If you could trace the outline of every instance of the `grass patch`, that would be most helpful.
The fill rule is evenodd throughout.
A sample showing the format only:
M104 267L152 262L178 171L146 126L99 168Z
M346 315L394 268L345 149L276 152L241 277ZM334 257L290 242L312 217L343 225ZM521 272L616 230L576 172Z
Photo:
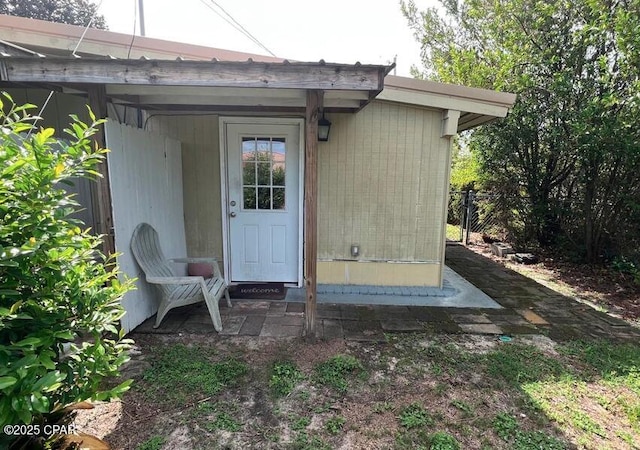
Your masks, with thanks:
M492 376L502 378L510 384L519 385L523 383L540 381L552 378L556 378L568 372L565 366L555 359L551 358L534 346L518 344L508 344L510 345L501 346L498 350L491 352L486 355L488 373Z
M577 358L588 365L603 379L609 382L625 386L633 390L635 393L640 395L640 346L633 344L622 344L616 345L607 341L585 342L579 341L568 344L561 348L564 353Z
M429 443L428 450L460 450L460 443L451 435L445 432L440 431L432 434L428 437Z
M153 436L136 447L136 450L161 450L167 440L163 436Z
M392 403L387 401L383 402L379 402L375 403L372 409L373 413L381 414L388 411L393 411L394 407Z
M311 422L310 418L302 416L303 417L292 416L291 418L292 420L291 429L295 431L300 431L306 429L311 423Z
M463 401L457 400L452 400L451 405L457 409L462 412L464 417L468 417L472 416L474 411L472 407L467 403Z
M394 448L398 450L414 449L419 450L427 450L430 436L425 428L414 430L401 432L396 435Z
M402 410L398 418L400 425L407 429L417 428L433 424L433 420L425 409L419 403L412 403Z
M158 400L180 403L198 396L212 396L220 392L224 387L236 384L248 371L248 367L244 362L230 358L214 363L208 359L206 349L198 347L190 347L182 345L174 345L158 349L152 360L150 369L146 371L143 377L145 383L144 392Z
M293 362L287 361L282 362L277 362L273 364L269 381L269 385L273 394L277 397L283 397L289 395L293 390L299 381L304 380L304 375Z
M551 436L539 431L523 431L515 418L507 413L500 413L495 418L493 424L493 428L496 433L501 439L509 444L511 449L516 450L537 450L541 449L548 450L563 450L567 448L564 443Z
M325 428L330 434L335 435L339 434L342 430L346 421L345 417L340 416L336 416L329 419L325 424Z
M214 420L203 425L207 431L211 432L219 430L223 430L233 432L239 432L242 428L242 423L238 422L231 416L225 412L217 414Z
M317 382L323 385L328 386L343 394L347 392L350 382L355 376L366 377L366 372L359 360L352 356L348 355L337 355L319 364L315 369L316 376L315 378Z
M615 446L632 441L640 443L640 349L636 346L627 344L617 345L604 341L595 342L573 342L558 348L565 356L573 359L576 367L580 369L559 378L526 383L521 386L523 390L546 416L556 421L560 429L567 433L575 436L576 442L589 448L600 448L604 446Z
M294 450L331 450L331 446L327 443L317 436L311 436L306 432L300 432L296 434L295 439L292 446Z

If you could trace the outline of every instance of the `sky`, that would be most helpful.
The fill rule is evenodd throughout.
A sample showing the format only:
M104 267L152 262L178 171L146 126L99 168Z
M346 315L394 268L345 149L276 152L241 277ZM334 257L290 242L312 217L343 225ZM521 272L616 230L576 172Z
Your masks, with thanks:
M420 49L400 10L399 0L323 0L319 1L297 0L214 0L238 22L278 57L301 61L318 61L323 58L326 62L377 64L387 64L397 59L397 75L410 76L411 65L420 66ZM251 53L269 54L265 51L218 16L210 7L219 11L210 0L144 0L144 19L146 36L151 37ZM138 0L94 0L107 22L109 30L129 34L135 29L138 35L140 20L136 13ZM419 8L423 9L433 5L436 0L415 0Z

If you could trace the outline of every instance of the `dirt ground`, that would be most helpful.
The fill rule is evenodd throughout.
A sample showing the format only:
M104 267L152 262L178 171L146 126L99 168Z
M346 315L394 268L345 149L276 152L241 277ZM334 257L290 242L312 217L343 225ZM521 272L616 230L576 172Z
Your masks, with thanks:
M95 409L79 413L77 424L81 430L105 439L115 449L379 449L428 448L435 432L443 432L455 438L462 449L513 449L515 440L500 437L496 418L502 413L514 418L521 436L547 439L551 446L516 447L524 449L545 448L574 448L581 436L563 432L513 381L495 375L484 358L508 345L491 336L453 335L431 336L421 333L388 336L388 343L374 343L335 341L307 344L300 339L220 338L214 335L144 335L134 336L139 352L123 373L135 379L133 387L121 400L96 405ZM194 348L213 362L237 357L247 364L248 370L237 382L228 384L218 394L210 395L195 389L177 402L167 401L171 393L154 390L146 378L150 368L159 363L157 354L176 345ZM348 387L343 393L319 383L315 374L319 364L336 355L351 355L363 364L363 372L348 379ZM277 361L291 361L303 374L287 396L276 397L270 387L271 367ZM518 337L518 345L530 346L544 358L557 358L556 344L544 336ZM411 404L424 412L424 423L414 429L406 413ZM636 448L617 438L610 441L613 449ZM604 448L578 444L578 448ZM222 423L221 416L232 425ZM182 389L177 382L175 391Z
M501 341L497 336L398 333L386 335L387 343L334 340L309 344L298 338L223 337L216 335L133 335L136 345L122 378L134 378L134 384L122 399L96 405L93 410L80 411L76 423L80 430L104 439L114 449L140 450L199 449L482 449L529 450L540 449L640 449L640 352L636 347L608 348L622 360L611 366L627 378L605 377L605 372L576 358L591 347L571 351L571 343L559 345L544 335L516 335L511 342ZM525 266L492 255L487 244L479 242L467 247L555 290L638 323L640 319L640 289L624 276L601 268L579 266L541 254L540 264ZM337 356L357 360L359 368L345 375L342 391L322 382L318 368ZM290 362L293 372L282 372L293 380L291 390L284 395L274 394L275 365ZM236 367L235 378L224 379L224 372L207 372L213 367ZM207 373L222 377L219 385L210 386ZM342 375L331 373L337 380Z

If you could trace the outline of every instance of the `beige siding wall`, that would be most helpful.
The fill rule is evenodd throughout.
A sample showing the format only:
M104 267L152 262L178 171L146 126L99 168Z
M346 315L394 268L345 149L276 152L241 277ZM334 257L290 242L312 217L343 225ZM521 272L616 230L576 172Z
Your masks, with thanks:
M373 102L355 115L339 114L327 116L333 123L329 142L319 144L319 258L327 260L336 259L351 259L350 244L360 244L360 260L426 261L438 264L442 261L444 210L443 205L448 179L449 139L441 138L442 112L415 108L383 102Z
M194 257L214 256L222 259L223 252L221 212L219 137L219 123L217 115L177 116L167 116L158 115L147 118L147 130L155 131L174 138L182 142L182 164L184 195L184 214L187 250L188 255Z

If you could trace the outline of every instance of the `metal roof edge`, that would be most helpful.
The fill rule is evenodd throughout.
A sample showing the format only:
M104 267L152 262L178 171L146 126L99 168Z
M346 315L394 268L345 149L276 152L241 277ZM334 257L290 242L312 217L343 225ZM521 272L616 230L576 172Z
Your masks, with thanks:
M457 85L390 75L387 75L385 79L385 88L407 91L412 91L418 93L434 94L439 96L479 102L508 108L512 108L517 98L516 94L501 92L485 89L475 88Z
M0 14L0 39L27 46L32 45L47 47L47 43L54 49L72 51L84 32L84 27ZM136 36L131 49L140 52L150 52L160 54L166 54L168 58L182 57L205 60L215 58L227 60L246 60L250 58L267 62L282 62L284 59L269 56L242 52L141 36ZM120 50L128 50L132 43L132 35L93 28L89 28L78 51L86 52L87 43L103 47L111 47L112 51L100 52L104 54L113 54ZM11 38L22 34L51 39L49 43L39 42L35 39L22 39L18 41Z

